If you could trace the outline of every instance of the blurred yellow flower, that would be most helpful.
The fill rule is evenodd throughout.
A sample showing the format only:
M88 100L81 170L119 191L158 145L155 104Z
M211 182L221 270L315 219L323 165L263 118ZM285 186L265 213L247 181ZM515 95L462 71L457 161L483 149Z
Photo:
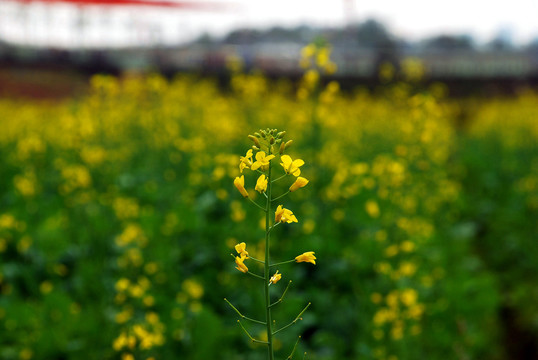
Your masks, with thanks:
M247 273L248 271L248 267L243 263L246 258L246 256L242 255L239 257L235 256L236 267L238 270L244 273Z
M275 223L284 222L290 223L294 222L298 222L297 218L294 216L292 211L288 209L282 207L282 205L279 205L276 210L275 213Z
M234 184L235 186L238 190L245 198L249 196L248 193L244 187L244 175L240 176L242 177L236 177L234 180Z
M305 178L301 177L298 177L294 183L290 186L289 191L292 192L307 185L309 181Z
M281 279L282 275L278 273L278 269L275 274L271 277L269 282L270 284L274 284L278 282Z
M400 295L402 303L403 303L408 306L412 306L412 305L416 304L417 298L418 298L418 294L416 290L412 289L409 288L402 291Z
M316 263L315 264L316 257L314 256L315 252L309 251L310 252L306 252L300 255L295 258L296 262L309 262L315 265Z
M235 244L235 249L240 256L243 256L248 257L248 253L246 250L246 244L247 243L243 242L236 245Z
M316 52L316 46L313 44L309 44L307 45L301 49L301 57L306 58L313 57Z
M281 158L282 163L281 164L287 174L291 174L295 176L299 176L301 172L299 168L300 166L304 165L304 161L301 159L292 160L292 158L288 155L282 155Z
M204 293L204 289L202 285L196 281L192 279L188 279L183 282L182 287L185 292L192 298L194 299L198 299L202 297Z
M263 172L264 171L268 170L269 166L269 162L276 156L272 155L268 155L267 157L264 151L260 151L255 156L256 160L251 166L251 170L256 170L260 168Z
M370 217L375 218L379 217L380 213L380 210L378 205L376 201L374 200L370 200L366 202L365 207L366 210Z
M263 173L258 179L255 188L255 190L261 193L267 190L268 181L265 175Z

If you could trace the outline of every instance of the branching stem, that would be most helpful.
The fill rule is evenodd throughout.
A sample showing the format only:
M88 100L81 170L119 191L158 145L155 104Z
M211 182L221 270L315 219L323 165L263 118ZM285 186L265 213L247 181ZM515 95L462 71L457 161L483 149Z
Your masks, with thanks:
M277 330L273 332L273 335L289 327L294 324L299 320L302 320L301 316L308 308L311 304L310 302L309 302L306 307L302 310L292 322Z
M270 307L272 307L282 302L283 299L288 289L292 282L291 279L288 283L288 284L285 289L282 295L277 301L270 305Z
M293 348L291 353L290 354L286 359L286 360L290 360L292 359L297 346L299 341L301 338L301 336L298 336L298 338Z
M268 342L259 340L253 338L244 327L240 321L239 319L238 322L241 327L246 334L252 342L264 344L268 344Z
M253 319L248 317L244 315L232 304L225 298L224 297L224 301L226 301L236 312L242 319L248 320L252 322L260 324L265 325L265 322Z
M280 265L289 263L297 261L295 259L291 259L291 260L286 261L273 264L268 265L271 267L272 267Z
M274 201L275 201L287 195L290 191L288 190L287 192L271 200Z
M252 203L265 212L267 210L261 206L249 197L248 198Z

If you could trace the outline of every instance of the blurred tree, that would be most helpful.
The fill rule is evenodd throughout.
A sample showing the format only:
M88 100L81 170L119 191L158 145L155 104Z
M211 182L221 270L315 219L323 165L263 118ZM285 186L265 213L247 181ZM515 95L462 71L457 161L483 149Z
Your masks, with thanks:
M474 41L470 35L461 35L457 36L449 35L438 35L440 36L433 37L425 41L425 48L431 50L445 50L449 51L454 50L474 50Z
M362 46L372 48L391 48L395 46L396 42L395 40L385 27L384 25L377 21L372 19L370 19L365 22L357 26L356 33L356 38L359 45Z

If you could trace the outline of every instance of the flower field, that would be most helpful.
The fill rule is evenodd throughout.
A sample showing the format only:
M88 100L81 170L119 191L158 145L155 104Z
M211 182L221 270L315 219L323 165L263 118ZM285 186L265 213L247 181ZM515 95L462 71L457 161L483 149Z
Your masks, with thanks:
M297 225L275 229L279 239L271 251L291 260L306 249L316 250L316 266L281 266L282 281L270 287L279 297L289 279L294 278L285 306L274 313L277 325L297 315L307 297L312 304L296 324L280 334L275 346L276 357L284 359L302 333L295 358L320 359L480 359L533 358L538 337L538 238L538 94L529 92L510 98L453 100L444 97L446 89L438 83L425 89L410 82L390 82L373 91L341 92L336 82L320 85L309 71L298 88L285 80L271 81L258 74L235 74L225 91L210 80L183 75L169 81L159 76L93 77L88 96L55 103L0 99L0 359L228 359L264 359L263 345L251 343L236 322L236 316L223 299L232 297L237 307L263 313L263 293L251 285L255 280L238 271L231 256L237 243L247 242L252 256L263 259L264 218L237 192L232 180L239 175L239 159L253 144L245 135L269 127L285 130L294 141L287 154L309 160L300 170L310 181L305 188L290 194L288 204L297 216ZM251 199L260 199L255 176L245 171L245 186ZM265 327L252 324L248 332L262 338Z

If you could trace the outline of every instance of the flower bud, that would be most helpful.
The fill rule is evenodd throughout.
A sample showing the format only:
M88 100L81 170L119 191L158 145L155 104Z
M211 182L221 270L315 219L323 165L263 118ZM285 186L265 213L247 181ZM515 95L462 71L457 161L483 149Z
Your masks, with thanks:
M238 190L245 198L249 196L248 193L244 187L244 175L240 176L242 177L236 177L234 181L234 185Z
M285 143L281 143L279 151L279 153L281 156L284 152L285 148Z
M287 131L282 131L277 134L277 138L281 139L282 138L285 136L286 132Z
M252 140L257 147L260 147L260 144L258 140L255 136L251 135L248 135L248 138Z
M309 181L305 178L303 177L298 177L294 183L290 186L289 191L292 192L307 185Z
M286 149L290 147L292 145L293 141L294 140L290 140L285 143L285 147Z
M270 144L274 144L275 140L275 139L272 135L269 141Z
M253 145L252 148L254 151L258 151L261 149L255 145Z

